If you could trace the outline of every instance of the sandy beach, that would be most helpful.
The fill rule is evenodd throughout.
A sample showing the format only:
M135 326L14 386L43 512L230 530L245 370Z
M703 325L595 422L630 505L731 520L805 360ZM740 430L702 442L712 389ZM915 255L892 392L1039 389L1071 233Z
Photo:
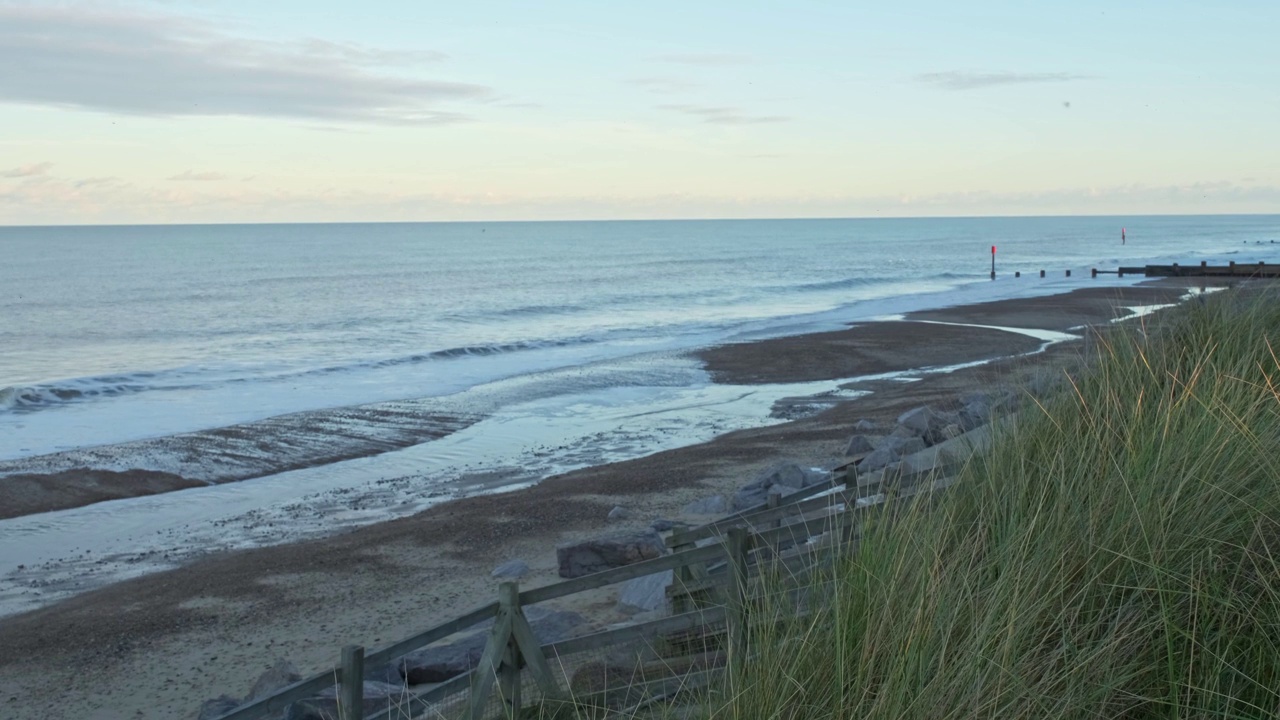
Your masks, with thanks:
M845 330L716 347L696 353L718 381L744 384L852 378L995 359L988 363L924 375L913 383L884 379L856 383L871 394L830 403L822 412L779 425L730 433L710 442L552 477L525 491L453 501L410 517L369 526L324 539L218 555L181 568L115 584L36 611L0 620L0 707L5 718L91 718L96 720L193 717L201 701L222 694L241 695L278 656L293 661L305 675L333 666L344 643L376 646L406 636L491 599L495 584L488 574L497 563L520 557L533 568L522 584L530 587L556 581L555 545L624 527L644 527L658 517L681 521L680 509L692 500L737 489L776 461L828 468L837 465L854 421L864 418L887 423L904 411L923 404L946 406L964 393L1019 386L1033 376L1070 361L1080 344L1060 342L1037 354L1041 339L1003 328L1061 331L1108 322L1126 313L1116 308L1174 303L1186 291L1174 284L1119 288L1093 288L1050 297L995 302L916 313L899 320L853 326ZM623 620L607 590L572 607L600 624ZM616 504L630 509L635 520L606 526L606 516Z

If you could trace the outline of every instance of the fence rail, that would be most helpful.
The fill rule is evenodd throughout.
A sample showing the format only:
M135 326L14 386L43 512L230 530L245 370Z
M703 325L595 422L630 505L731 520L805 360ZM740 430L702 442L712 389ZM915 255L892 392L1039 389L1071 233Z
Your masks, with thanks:
M615 646L640 643L651 637L670 638L670 647L688 646L695 655L717 645L732 662L746 642L752 587L769 567L797 584L805 581L857 538L861 519L870 508L949 487L956 464L904 475L859 477L851 463L827 480L784 496L774 494L764 503L693 529L677 528L666 541L675 551L661 557L522 591L515 582L500 584L498 600L368 653L358 646L344 647L338 667L299 681L221 716L218 720L264 720L323 691L336 690L340 720L392 720L429 712L436 718L438 703L467 695L464 717L482 720L496 696L502 716L513 716L525 702L521 671L532 679L542 702L588 702L606 689L569 697L569 668L559 667L567 682L562 684L549 661ZM675 614L652 621L545 644L536 642L522 607L670 570L676 574L668 593ZM478 666L422 692L408 692L376 712L365 715L364 668L384 665L418 649L489 620L495 621ZM647 678L638 685L665 688L687 687L686 682L705 682L718 668L699 667L677 678ZM896 490L862 498L859 494L878 481ZM815 546L808 541L826 535L830 540Z

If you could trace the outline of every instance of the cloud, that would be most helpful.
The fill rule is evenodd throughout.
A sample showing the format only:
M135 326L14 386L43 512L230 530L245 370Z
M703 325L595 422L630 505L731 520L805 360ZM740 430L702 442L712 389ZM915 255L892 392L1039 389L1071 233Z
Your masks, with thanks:
M785 122L791 119L786 116L772 116L748 115L741 108L720 106L706 106L683 104L665 104L657 106L661 110L677 112L697 117L708 123L727 125L741 125Z
M0 170L0 178L23 178L44 175L54 166L50 161L16 167L4 170Z
M1004 85L1044 83L1058 83L1082 80L1096 79L1095 76L1060 72L1040 73L949 71L916 75L914 79L918 82L943 90L971 90Z
M699 83L678 78L666 77L644 77L626 80L625 82L659 94L673 94L688 91L700 87Z
M185 183L176 185L146 186L111 178L66 179L47 175L0 185L0 225L187 222L334 222L470 220L474 221L701 217L705 218L955 216L1094 214L1117 215L1224 212L1270 212L1280 200L1280 185L1219 181L1159 186L1129 185L1006 192L978 191L911 196L899 194L870 195L787 193L760 194L671 192L647 195L571 194L559 196L537 194L536 189L523 194L437 192L399 187L381 191L365 187L292 190L271 186L268 182L223 184Z
M281 43L235 37L215 24L177 15L103 9L96 5L44 7L0 4L0 102L151 116L253 116L401 124L447 124L471 119L462 112L437 108L444 102L485 100L494 92L483 85L425 79L387 72L386 66L438 61L445 56L432 52L383 51L319 40Z
M752 62L752 58L746 55L731 53L675 53L656 56L658 61L688 65L711 66L743 65Z
M182 173L166 178L170 181L218 181L227 179L228 176L222 173L209 171L203 172L194 172L189 170Z

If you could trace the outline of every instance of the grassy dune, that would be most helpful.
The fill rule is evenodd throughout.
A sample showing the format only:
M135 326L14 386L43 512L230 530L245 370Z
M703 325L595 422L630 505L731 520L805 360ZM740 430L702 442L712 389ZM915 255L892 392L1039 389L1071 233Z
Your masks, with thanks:
M1280 716L1280 304L1274 293L1230 291L1166 312L1154 326L1136 323L1092 339L1087 367L1050 400L1029 403L992 455L976 460L945 499L868 522L858 551L834 571L834 593L814 614L753 637L754 657L706 707L714 718L1237 718Z

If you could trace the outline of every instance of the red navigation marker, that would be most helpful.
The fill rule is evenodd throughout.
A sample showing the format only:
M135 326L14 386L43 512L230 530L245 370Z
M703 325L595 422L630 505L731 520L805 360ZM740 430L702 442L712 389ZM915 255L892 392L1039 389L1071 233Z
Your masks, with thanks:
M996 246L993 245L991 249L992 254L995 255L996 253Z

